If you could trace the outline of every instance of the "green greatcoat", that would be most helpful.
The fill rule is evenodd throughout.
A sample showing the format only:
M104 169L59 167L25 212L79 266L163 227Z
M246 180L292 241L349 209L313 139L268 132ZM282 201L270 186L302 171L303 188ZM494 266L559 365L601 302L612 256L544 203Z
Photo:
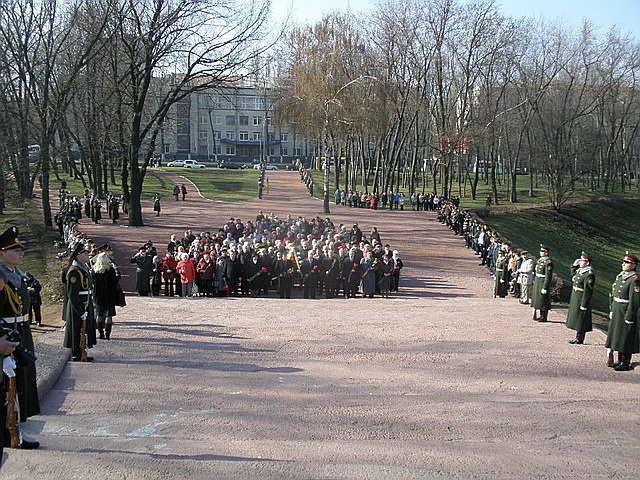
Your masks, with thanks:
M586 267L576 269L572 279L573 283L566 326L570 329L580 332L588 332L592 331L592 310L591 303L595 281L595 275L590 265Z
M535 268L535 276L532 288L531 301L531 307L538 310L547 311L551 309L551 296L550 292L554 263L549 257L541 257L537 262ZM546 290L546 294L542 294L541 290Z
M622 271L617 277L612 287L611 298L611 317L605 346L615 351L629 354L640 353L638 332L638 309L640 306L640 280L636 271L626 272Z
M498 297L503 298L507 296L508 292L509 282L509 278L508 271L509 263L507 259L504 255L499 255L496 263L495 278L494 293L494 297Z
M148 255L140 256L136 255L130 259L130 263L136 264L136 291L144 293L144 292L148 293L150 290L150 278L153 268L153 255Z
M67 271L65 286L65 297L63 317L65 321L65 334L63 347L72 349L73 355L79 355L80 348L82 321L81 317L84 312L88 312L86 323L87 344L87 348L92 348L96 343L96 328L93 305L90 294L82 293L90 291L92 283L90 271L87 266L75 261Z
M23 316L28 314L30 303L30 297L24 280L22 280L19 288L8 282L4 288L9 289L19 296L22 305L15 311L11 302L7 301L7 292L3 290L4 302L0 302L2 305L1 316L3 319L3 327L17 330L22 338L21 346L34 353L34 345L30 325L28 321L23 321ZM16 375L16 389L18 396L20 412L20 422L25 422L29 417L40 414L40 409L37 390L36 371L36 366L34 364L27 366L19 366L15 369Z

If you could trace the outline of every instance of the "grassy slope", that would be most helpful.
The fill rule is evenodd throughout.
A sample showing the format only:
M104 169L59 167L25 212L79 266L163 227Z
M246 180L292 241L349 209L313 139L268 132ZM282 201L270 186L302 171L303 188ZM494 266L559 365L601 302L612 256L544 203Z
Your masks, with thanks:
M636 227L640 221L640 211L637 200L589 202L567 206L559 213L549 209L531 209L491 216L484 219L488 225L497 230L502 236L521 248L537 254L539 244L544 243L550 246L552 259L556 262L556 273L570 285L570 266L583 250L592 255L594 268L596 273L595 308L602 311L608 311L608 296L612 282L620 269L622 256L625 250L640 250Z
M236 170L214 169L196 170L180 168L162 168L162 171L168 172L184 176L196 184L204 197L214 200L233 202L246 200L257 196L257 186L258 172L254 170ZM143 199L152 199L155 193L159 193L163 197L171 197L174 186L173 182L156 170L151 169L146 172L142 196ZM84 187L80 180L67 179L67 187L74 195L82 195ZM122 194L121 185L109 185L110 190L118 195ZM57 202L57 198L51 201Z

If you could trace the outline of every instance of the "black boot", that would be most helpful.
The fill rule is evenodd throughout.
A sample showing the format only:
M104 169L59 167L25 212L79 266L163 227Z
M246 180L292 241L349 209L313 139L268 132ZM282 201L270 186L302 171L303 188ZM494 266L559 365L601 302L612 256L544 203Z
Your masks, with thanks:
M632 354L619 352L619 357L618 355L619 360L617 366L613 367L615 371L627 371L631 369L630 365L631 361Z
M112 323L107 323L105 329L106 339L110 341L110 337L112 329Z
M97 328L99 333L99 339L105 339L104 328L104 324L105 323L101 322L97 324Z
M577 332L576 335L575 339L570 340L569 343L572 344L583 344L584 342L585 334L587 333L583 332Z

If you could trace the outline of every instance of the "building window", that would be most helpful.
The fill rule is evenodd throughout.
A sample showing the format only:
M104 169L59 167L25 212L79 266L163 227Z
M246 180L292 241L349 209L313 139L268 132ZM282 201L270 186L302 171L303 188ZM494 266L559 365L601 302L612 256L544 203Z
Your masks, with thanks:
M269 155L271 156L275 156L275 149L274 147L270 147L269 150Z
M248 126L249 124L249 117L247 116L239 116L239 125L242 126Z
M271 117L266 117L266 122L267 126L271 126L272 125L272 121Z
M202 140L207 140L208 136L208 133L205 131L200 131L199 134L199 139Z
M235 155L235 146L226 146L226 155Z
M243 131L239 132L239 140L242 141L248 141L249 139L249 132L247 131Z
M262 124L262 117L258 116L254 116L253 119L253 125L256 126L261 126Z
M249 101L248 97L241 97L240 100L240 106L242 110L247 110Z
M236 124L236 120L235 116L231 115L226 115L225 120L225 124L228 126L233 126Z
M207 125L209 122L209 116L206 114L201 114L199 117L199 123L202 125Z
M165 144L163 147L163 153L166 154L170 153L170 145Z
M222 125L222 116L216 115L214 118L214 124L220 126L218 125Z
M214 131L214 135L213 135L215 140L220 140L221 138L221 132L219 131Z
M270 132L268 134L268 138L269 142L271 142L275 140L275 134Z
M297 157L299 157L303 155L301 147L297 147L293 149L293 155Z
M221 101L220 97L216 95L211 97L211 104L212 108L216 109L220 109L221 107Z
M235 140L235 131L227 131L225 135L226 135L226 139L231 140Z
M265 106L265 103L263 98L257 97L255 98L254 99L254 110L264 110Z
M288 133L281 133L280 136L280 141L283 142L288 142Z
M288 148L286 147L281 147L281 156L288 156Z
M261 141L262 136L261 133L262 132L253 132L253 138L251 138L255 141Z

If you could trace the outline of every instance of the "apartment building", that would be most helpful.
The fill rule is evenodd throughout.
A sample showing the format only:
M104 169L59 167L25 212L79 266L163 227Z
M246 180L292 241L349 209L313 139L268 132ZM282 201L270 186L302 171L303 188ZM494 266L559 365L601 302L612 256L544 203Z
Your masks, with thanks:
M272 120L275 106L277 102L269 89L244 83L236 85L229 85L210 91L193 93L175 105L172 115L159 140L163 162L179 159L195 159L206 164L231 165L246 165L263 161L278 164L292 164L296 158L304 158L313 153L311 147L305 139L286 126L277 127Z

